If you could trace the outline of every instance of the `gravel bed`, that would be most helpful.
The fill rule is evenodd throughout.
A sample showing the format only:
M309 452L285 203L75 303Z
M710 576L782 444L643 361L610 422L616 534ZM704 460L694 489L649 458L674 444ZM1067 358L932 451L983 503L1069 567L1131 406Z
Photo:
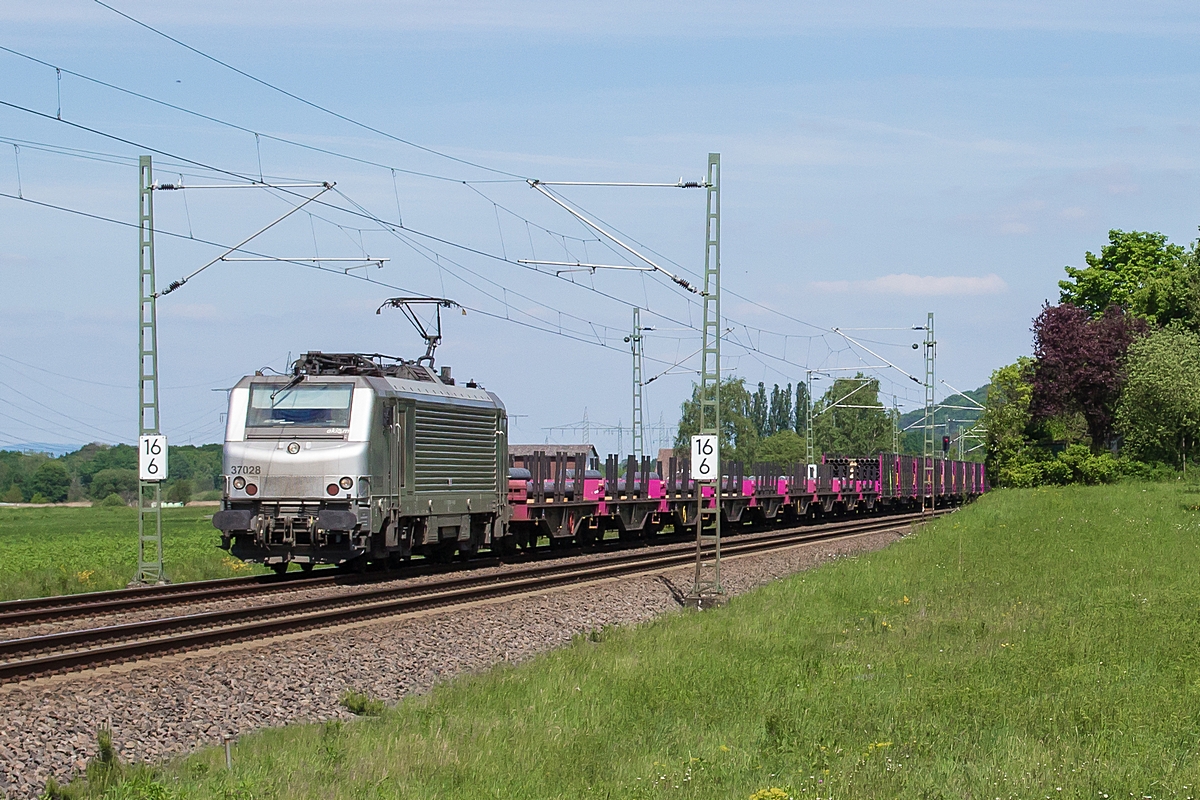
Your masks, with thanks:
M471 607L467 613L453 609L245 645L0 688L4 715L0 722L0 789L9 798L36 798L50 775L62 784L83 768L95 750L96 730L109 725L122 760L158 762L255 729L294 722L353 718L337 702L348 687L392 703L462 673L479 670L503 661L520 662L570 641L573 636L605 625L638 623L679 608L677 593L690 585L691 568L676 568L661 575L629 578ZM881 548L900 537L896 532L882 532L723 562L723 583L729 594L740 594L773 579L837 558Z

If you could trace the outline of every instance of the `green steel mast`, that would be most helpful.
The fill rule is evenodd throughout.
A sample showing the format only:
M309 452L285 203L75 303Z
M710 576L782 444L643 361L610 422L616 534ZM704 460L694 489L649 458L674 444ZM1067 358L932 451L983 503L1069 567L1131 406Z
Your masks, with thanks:
M640 466L644 455L643 396L643 331L640 321L640 308L633 308L634 322L633 332L629 339L633 358L632 409L632 453Z
M696 484L698 509L697 522L697 557L692 598L697 605L704 605L704 598L717 598L723 594L720 575L721 513L721 493L723 481L720 406L721 365L720 360L721 322L720 295L720 154L710 152L705 184L707 194L703 302L703 314L699 404L699 433L715 435L717 444L715 456L716 476L714 509L705 509L701 484ZM713 532L711 536L714 546L711 577L705 575L702 553L704 538L704 518L707 513L713 517Z
M160 434L155 271L154 251L153 184L151 156L140 156L139 246L139 436ZM161 482L139 480L138 499L138 566L134 583L150 584L166 582L162 557L162 539ZM152 508L147 505L152 494Z
M926 337L924 345L925 379L924 437L923 450L922 481L923 498L928 497L931 507L933 503L934 487L934 458L937 451L935 439L935 376L934 372L935 362L936 341L934 333L934 313L929 311L927 318Z

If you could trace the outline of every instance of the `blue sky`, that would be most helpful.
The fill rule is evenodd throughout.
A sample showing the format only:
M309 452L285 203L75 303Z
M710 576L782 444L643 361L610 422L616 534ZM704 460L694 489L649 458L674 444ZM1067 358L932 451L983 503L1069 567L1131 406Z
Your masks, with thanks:
M690 383L699 307L664 281L627 271L557 277L514 263L518 260L617 259L595 236L519 179L614 181L670 181L701 178L709 151L723 154L723 274L728 291L726 366L753 383L795 383L807 368L842 368L881 363L830 329L909 327L936 313L940 377L963 390L983 384L992 370L1029 351L1029 323L1069 265L1101 246L1110 228L1159 230L1181 244L1195 239L1200 72L1193 45L1200 14L1184 3L911 3L778 4L344 3L117 4L118 8L204 51L316 103L460 162L372 133L253 83L93 3L11 1L0 7L0 46L242 127L236 130L63 75L62 119L156 150L157 179L194 185L233 181L188 161L256 177L336 181L338 189L247 246L273 256L388 257L386 267L333 276L288 264L219 263L159 302L163 427L175 442L219 441L224 389L243 374L313 348L418 355L419 341L397 313L373 313L385 297L408 292L449 296L473 310L447 316L439 362L501 394L513 416L513 441L570 440L580 433L545 429L589 418L594 425L629 425L629 359L624 342L634 303L648 309L647 372L648 420L672 425ZM0 364L0 444L131 440L136 435L136 231L0 196ZM135 222L138 147L58 122L59 86L53 69L0 51L0 99L50 117L0 106L0 193L23 197ZM564 188L559 191L678 273L701 270L704 193L669 189ZM231 246L288 210L295 196L253 189L197 190L156 195L158 229ZM221 250L162 234L157 239L160 283L187 274ZM921 370L912 332L851 332L909 373ZM879 375L903 408L919 402L920 388L890 368ZM399 215L411 233L384 233L372 217L395 223ZM598 448L616 450L616 436L591 430ZM64 147L106 155L75 159ZM328 156L278 139L337 152Z

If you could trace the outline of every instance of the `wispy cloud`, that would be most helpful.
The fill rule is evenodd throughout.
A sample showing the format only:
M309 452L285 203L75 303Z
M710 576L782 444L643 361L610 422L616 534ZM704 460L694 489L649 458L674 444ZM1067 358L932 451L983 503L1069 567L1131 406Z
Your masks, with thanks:
M994 273L983 276L921 276L904 273L898 273L867 280L812 282L812 287L818 291L842 293L847 292L858 292L874 294L889 294L905 296L964 295L980 295L999 294L1007 291L1007 283Z

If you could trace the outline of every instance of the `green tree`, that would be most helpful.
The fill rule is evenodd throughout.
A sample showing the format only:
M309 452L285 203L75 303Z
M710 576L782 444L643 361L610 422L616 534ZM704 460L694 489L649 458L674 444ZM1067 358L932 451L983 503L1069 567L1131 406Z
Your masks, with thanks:
M765 435L769 436L793 428L793 421L792 388L790 382L785 389L780 389L779 385L775 385L771 395L767 426Z
M993 481L1000 485L1031 485L1033 479L1020 470L1034 458L1029 435L1031 420L1030 404L1033 392L1034 360L1023 356L1015 363L995 370L992 374L981 420L986 432L987 454L987 469Z
M759 441L758 432L751 417L752 395L746 388L744 379L731 377L722 381L720 388L720 402L722 457L723 461L740 461L745 465L753 462ZM681 418L675 445L676 452L685 456L690 453L690 437L699 432L700 387L694 384L691 398L681 405Z
M138 485L138 474L134 469L111 468L99 471L93 476L90 486L90 496L95 500L100 500L114 493L121 495L127 500L137 493Z
M191 480L185 478L176 480L168 487L166 494L166 500L169 502L177 502L185 505L191 500L193 492L193 486Z
M879 379L865 377L860 373L853 378L836 379L814 407L814 441L818 452L852 455L868 455L892 450L892 423L879 400Z
M30 480L30 488L35 495L40 494L49 502L62 502L66 500L71 481L71 477L65 466L57 460L48 460L35 470Z
M756 392L752 395L751 410L751 417L757 432L760 437L764 437L768 435L767 429L768 423L768 404L765 386L764 382L759 382Z
M1094 317L1100 317L1112 304L1123 308L1162 327L1176 320L1186 321L1191 326L1195 326L1197 306L1197 246L1189 253L1181 246L1169 243L1164 234L1138 231L1127 232L1115 229L1109 231L1109 243L1101 248L1100 255L1085 253L1086 268L1065 267L1069 280L1060 281L1060 301L1086 310Z
M802 462L806 459L806 444L804 439L793 430L783 430L767 438L760 443L756 461L786 466Z
M1172 325L1135 341L1130 345L1126 359L1127 379L1117 411L1117 428L1124 438L1123 449L1126 454L1143 461L1157 461L1181 465L1200 436L1200 336L1180 325Z
M806 431L807 423L807 414L809 405L808 388L805 383L797 382L795 395L796 399L794 417L794 429L797 434L804 435Z

